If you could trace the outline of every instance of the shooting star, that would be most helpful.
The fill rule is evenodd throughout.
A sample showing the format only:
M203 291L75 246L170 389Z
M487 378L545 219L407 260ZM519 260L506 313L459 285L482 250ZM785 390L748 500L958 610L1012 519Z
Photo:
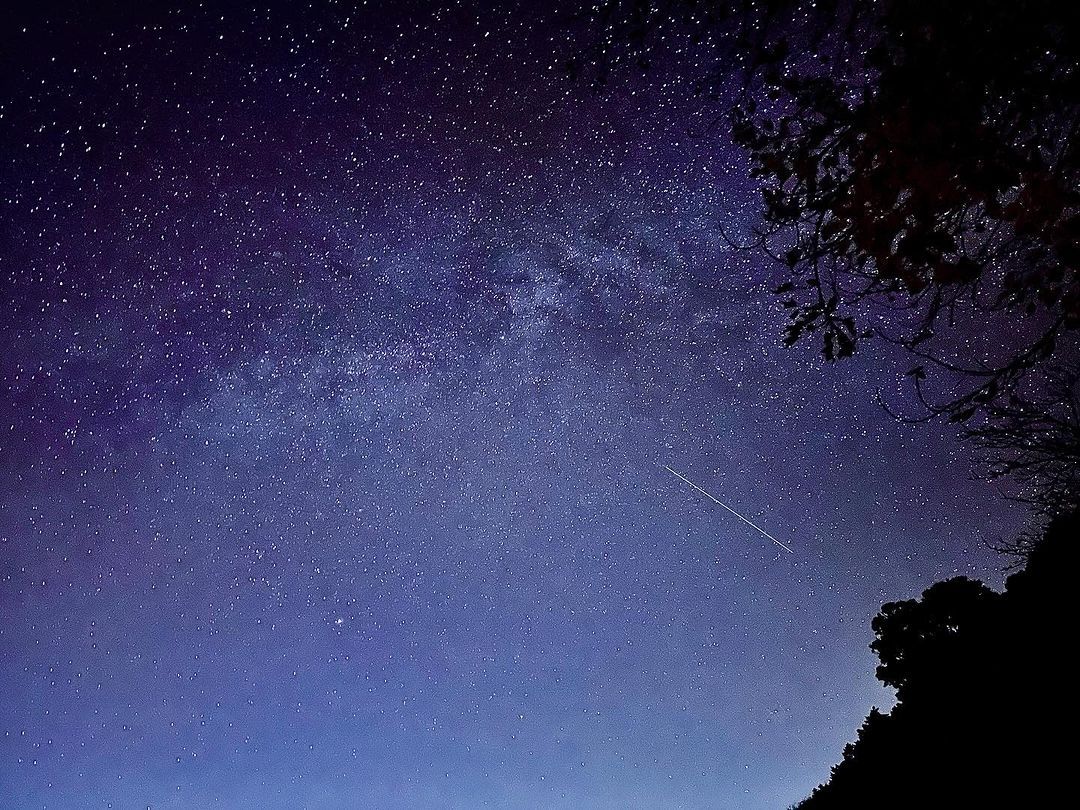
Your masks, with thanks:
M769 539L778 546L789 553L794 553L792 549L778 540L763 529L722 502L711 494L670 467L665 465L665 469L720 506L750 526Z

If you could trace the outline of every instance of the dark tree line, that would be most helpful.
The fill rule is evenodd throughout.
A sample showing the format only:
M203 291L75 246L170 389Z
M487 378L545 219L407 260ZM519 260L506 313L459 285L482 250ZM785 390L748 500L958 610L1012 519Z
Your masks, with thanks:
M1029 547L1025 569L1009 577L1004 593L997 593L980 582L960 577L933 584L919 599L885 604L873 622L875 639L871 646L880 660L877 677L897 691L897 703L888 714L873 710L826 782L797 808L1026 807L1059 806L1072 791L1068 744L1076 712L1071 708L1073 677L1066 653L1075 630L1073 592L1080 532L1080 512L1054 519L1042 538Z
M589 16L595 32L568 65L570 73L590 72L602 83L620 65L650 70L674 53L700 67L687 88L730 117L732 136L747 152L761 192L762 224L742 246L770 256L788 271L776 292L787 314L785 341L817 340L827 361L845 359L871 337L899 344L916 359L909 372L915 408L902 409L905 419L945 418L960 424L987 453L986 474L1015 476L1024 496L1050 514L1075 508L1080 487L1080 423L1075 408L1080 376L1080 26L1057 0L984 0L980 3L915 0L801 2L797 0L608 0Z

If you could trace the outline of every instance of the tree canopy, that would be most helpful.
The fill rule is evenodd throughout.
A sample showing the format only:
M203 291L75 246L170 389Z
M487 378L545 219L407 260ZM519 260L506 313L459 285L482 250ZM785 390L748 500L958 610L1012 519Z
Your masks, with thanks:
M879 680L897 689L897 704L888 714L873 709L827 782L797 806L803 810L855 807L944 807L1049 806L1072 787L1066 783L1064 736L1071 721L1068 705L1072 679L1062 651L1074 633L1071 594L1076 568L1080 513L1058 517L1031 548L1026 568L1010 577L1004 593L994 592L981 583L960 577L933 584L919 599L885 604L873 623Z
M787 316L785 339L790 345L813 336L828 362L849 357L870 337L900 345L916 359L908 372L917 406L901 414L914 420L941 416L963 425L988 453L987 474L1017 476L1028 498L1051 513L1072 509L1080 488L1080 412L1075 408L1080 370L1080 32L1053 0L988 0L978 3L902 0L804 3L797 0L608 0L593 11L602 32L570 62L574 74L590 63L601 81L623 63L652 71L662 54L703 48L714 60L692 82L692 92L729 105L733 138L748 154L761 194L762 223L742 246L765 253L787 268L787 278L775 288Z

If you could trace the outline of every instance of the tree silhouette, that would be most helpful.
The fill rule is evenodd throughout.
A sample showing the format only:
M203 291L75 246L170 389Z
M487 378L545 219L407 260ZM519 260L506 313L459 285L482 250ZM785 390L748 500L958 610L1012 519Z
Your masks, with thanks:
M874 708L826 782L797 807L802 808L998 807L1049 806L1068 793L1065 737L1073 718L1063 707L1071 704L1072 680L1062 652L1075 632L1073 604L1080 512L1056 518L1030 550L1025 569L1009 577L1005 593L998 594L978 582L960 577L931 585L919 599L886 604L872 623L876 638L871 646L881 660L877 677L897 690L897 704L888 715Z
M1063 366L1049 366L1041 372L1041 385L1030 392L1015 391L986 405L986 420L967 430L967 436L983 449L987 464L984 474L989 479L1011 476L1023 486L1022 497L1043 512L1053 514L1075 508L1080 490L1080 371Z
M986 617L989 606L1000 596L979 582L961 576L933 584L924 592L921 599L885 604L871 625L877 637L870 646L881 662L876 671L878 679L897 690L898 697L903 701L911 690L928 681L942 678L942 664L948 664L949 654L954 647L957 634L971 632L971 628Z
M961 422L988 411L1055 355L1064 336L1073 337L1080 324L1080 160L1077 139L1080 122L1080 28L1061 23L1059 5L1043 0L943 3L932 0L899 0L882 4L853 3L846 14L845 31L858 31L859 47L834 44L830 59L777 62L762 71L766 102L751 94L734 110L734 135L749 150L763 187L765 224L757 244L775 253L791 268L791 279L777 290L789 311L788 343L818 331L828 360L853 354L860 338L876 332L903 346L923 360L911 372L921 403L930 411ZM898 334L886 335L883 328L861 332L857 324L861 305L907 309ZM934 352L935 336L957 321L968 330L963 344L947 343ZM932 368L945 374L944 399L929 398L924 382ZM970 332L985 331L988 320L1001 330L976 345Z
M826 782L800 808L1020 807L1056 805L1069 791L1063 737L1072 729L1070 670L1061 659L1074 634L1072 602L1080 521L1080 28L1057 0L984 0L978 4L938 0L601 0L588 15L598 32L566 65L571 76L591 70L601 84L621 65L655 72L663 54L680 70L697 67L690 90L731 120L733 140L745 149L760 187L763 222L736 245L772 256L786 275L775 291L787 312L786 343L815 339L829 363L852 355L871 337L897 345L916 358L908 373L916 405L911 421L942 417L959 424L987 456L983 474L1018 479L1022 497L1053 518L1042 538L1026 537L1006 549L1028 561L1001 594L965 577L936 583L917 600L885 604L873 623L879 678L898 692L891 712L872 711Z
M762 195L763 223L743 247L764 251L789 268L789 278L775 289L788 313L785 338L789 345L815 335L828 362L852 355L863 340L874 336L902 346L917 359L909 374L918 408L908 419L945 417L969 428L988 455L989 474L1018 473L1030 500L1052 513L1076 507L1074 427L1044 423L1061 403L1077 397L1080 316L1080 26L1068 22L1056 0L987 0L978 4L917 0L799 2L795 0L609 0L595 6L590 19L600 29L567 65L573 75L591 66L600 82L622 64L652 70L661 53L679 54L701 65L691 91L715 102L731 101L732 135L748 152ZM1030 444L1031 427L1054 434L1047 442ZM1060 390L1063 368L1072 387Z

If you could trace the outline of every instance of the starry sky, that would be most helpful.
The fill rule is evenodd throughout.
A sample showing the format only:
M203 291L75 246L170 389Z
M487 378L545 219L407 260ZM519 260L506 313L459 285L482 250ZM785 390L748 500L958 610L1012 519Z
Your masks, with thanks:
M984 547L1022 523L1023 512L970 478L968 452L948 427L898 425L876 399L898 395L902 361L875 345L850 362L827 368L811 344L784 349L775 268L724 239L754 226L759 204L743 158L709 106L693 99L678 71L616 77L605 89L568 81L556 66L579 45L573 3L490 2L64 3L16 3L0 27L0 267L4 307L0 361L0 794L4 808L640 808L785 807L823 781L870 706L892 702L873 677L870 620L884 600L912 597L936 578L961 573L999 580L1000 561ZM670 464L792 548L789 554L666 472Z

